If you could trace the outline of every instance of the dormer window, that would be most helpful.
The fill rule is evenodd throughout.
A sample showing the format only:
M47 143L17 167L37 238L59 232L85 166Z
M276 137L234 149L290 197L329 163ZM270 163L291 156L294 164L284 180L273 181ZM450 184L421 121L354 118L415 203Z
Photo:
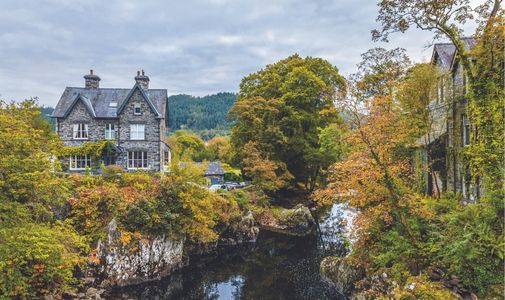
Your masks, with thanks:
M88 124L78 123L80 124L73 124L73 139L80 140L87 140L88 138Z
M135 103L134 106L134 115L141 115L141 104L139 103Z

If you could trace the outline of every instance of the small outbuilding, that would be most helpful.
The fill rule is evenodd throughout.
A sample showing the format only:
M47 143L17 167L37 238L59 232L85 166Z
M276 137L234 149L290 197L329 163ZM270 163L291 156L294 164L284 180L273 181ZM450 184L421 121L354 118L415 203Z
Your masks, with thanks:
M224 182L224 173L225 173L221 166L220 162L217 161L213 162L209 162L205 171L205 177L209 178L211 182L211 184L223 184Z

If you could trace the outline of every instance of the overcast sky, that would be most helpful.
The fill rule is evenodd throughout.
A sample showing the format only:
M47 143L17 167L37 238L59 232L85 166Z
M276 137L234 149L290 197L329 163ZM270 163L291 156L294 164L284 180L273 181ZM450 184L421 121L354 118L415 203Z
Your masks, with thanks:
M0 2L0 98L6 100L20 100L30 97L38 97L41 104L54 106L66 86L84 86L83 76L92 68L101 78L100 87L132 87L137 69L143 69L150 78L150 88L166 88L170 94L206 95L222 91L236 92L242 77L293 53L324 58L339 68L340 72L345 75L355 72L355 66L360 60L360 54L373 47L406 48L413 61L427 61L431 55L431 49L426 47L432 42L432 34L415 30L395 35L388 44L371 42L370 31L376 27L377 5L373 0L256 0L252 1L230 0L198 0L172 1L156 0L128 1L124 0L110 1L95 0L81 1L31 1L13 0Z

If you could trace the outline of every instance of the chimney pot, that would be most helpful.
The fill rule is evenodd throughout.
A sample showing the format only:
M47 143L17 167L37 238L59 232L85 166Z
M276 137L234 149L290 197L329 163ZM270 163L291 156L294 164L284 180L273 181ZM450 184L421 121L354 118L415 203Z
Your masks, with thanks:
M85 82L85 88L96 89L100 88L99 87L99 81L101 80L100 77L94 74L93 69L90 69L90 74L88 74L84 76Z
M149 82L150 80L148 76L146 76L144 70L142 69L141 71L137 71L137 76L135 77L135 81L144 89L148 89L149 87Z

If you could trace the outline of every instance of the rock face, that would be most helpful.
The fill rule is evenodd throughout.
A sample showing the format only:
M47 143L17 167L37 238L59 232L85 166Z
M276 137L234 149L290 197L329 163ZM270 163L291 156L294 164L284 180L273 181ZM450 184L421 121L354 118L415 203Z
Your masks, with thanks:
M237 245L244 243L252 243L256 241L259 232L259 228L254 224L256 223L252 213L253 212L249 212L243 216L238 222L234 222L220 235L219 242L220 245L228 246L232 246Z
M125 246L120 240L121 234L117 229L116 221L114 220L109 223L109 227L107 241L98 245L98 257L100 260L100 272L104 279L105 285L114 286L122 286L139 283L147 281L159 279L184 265L183 254L183 241L170 239L164 236L160 236L150 239L144 239Z
M350 263L348 258L344 257L338 257L330 256L325 258L324 258L320 265L320 271L322 278L328 282L336 288L341 294L348 295L353 290L355 282L363 278L364 274L363 270L354 266Z
M275 213L266 215L265 214L257 216L258 222L261 228L286 234L298 236L304 236L310 234L315 228L316 223L309 209L300 204L291 209L286 209L282 208L276 211Z

